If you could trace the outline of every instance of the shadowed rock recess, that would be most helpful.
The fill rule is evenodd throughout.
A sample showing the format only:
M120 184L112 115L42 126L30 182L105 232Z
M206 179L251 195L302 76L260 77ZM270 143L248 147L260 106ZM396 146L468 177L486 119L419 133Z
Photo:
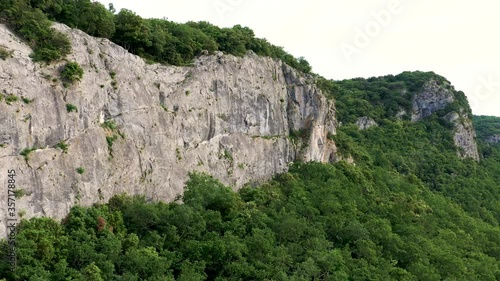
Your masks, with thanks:
M268 179L274 174L286 171L289 163L295 160L329 162L336 161L336 145L326 136L336 132L335 107L312 82L311 78L302 75L280 61L249 54L242 58L221 54L199 57L191 67L148 65L143 60L105 39L98 39L60 24L55 24L56 28L69 35L73 50L67 61L76 61L85 71L81 81L70 84L61 80L60 71L66 61L44 65L33 63L29 56L31 50L11 33L5 26L0 26L0 44L13 51L12 58L0 62L0 86L4 96L12 95L19 98L15 101L0 103L0 150L1 182L7 182L6 168L16 170L16 187L25 194L16 200L16 208L24 213L26 217L47 216L62 219L75 204L89 205L96 202L106 202L117 193L142 194L153 200L172 200L181 193L189 172L194 171L206 172L237 189L246 183ZM0 234L5 235L6 208L1 208ZM1 202L7 202L6 188L0 195ZM68 105L74 106L70 112Z

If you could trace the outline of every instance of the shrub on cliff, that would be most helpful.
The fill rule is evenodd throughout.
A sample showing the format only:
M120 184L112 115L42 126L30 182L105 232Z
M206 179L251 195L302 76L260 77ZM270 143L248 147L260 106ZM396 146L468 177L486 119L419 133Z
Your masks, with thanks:
M61 73L62 78L68 81L73 83L73 82L81 80L83 76L84 71L83 70L77 62L68 62L65 66Z
M71 45L67 37L63 34L51 28L51 24L46 15L41 10L33 8L30 4L22 0L11 0L0 3L0 20L5 21L18 35L24 39L33 50L32 57L34 61L41 61L48 62L61 59L71 52Z

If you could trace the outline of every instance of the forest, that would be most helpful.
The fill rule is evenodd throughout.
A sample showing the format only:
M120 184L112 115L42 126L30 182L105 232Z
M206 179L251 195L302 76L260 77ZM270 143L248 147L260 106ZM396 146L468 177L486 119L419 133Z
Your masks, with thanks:
M257 186L246 186L237 192L206 174L192 173L181 196L174 203L154 202L142 196L116 195L105 204L96 204L89 207L75 206L61 222L46 218L23 219L17 230L16 241L17 264L13 272L6 258L0 259L0 280L79 280L86 281L109 280L357 280L500 280L500 145L486 142L487 137L500 133L500 117L474 116L481 160L460 159L453 141L453 125L443 117L450 111L463 109L472 117L464 92L455 90L445 78L430 72L405 72L398 75L333 81L315 75L316 83L329 98L335 99L338 120L342 125L332 137L343 156L353 158L355 165L342 161L332 164L294 162L287 172ZM7 24L33 48L32 60L44 63L62 59L72 51L68 37L50 27L54 20L93 35L109 39L150 62L188 66L196 56L217 51L240 56L250 50L260 55L280 59L304 73L312 73L306 59L293 57L282 49L256 37L251 29L244 27L220 28L206 22L175 23L164 19L144 19L129 10L118 11L89 0L2 0L0 4L0 21ZM434 80L454 93L455 102L419 122L410 122L411 97L429 80ZM371 117L379 125L361 131L355 124L358 117ZM0 257L8 257L8 242L3 239L0 243Z
M237 25L231 28L220 28L207 22L191 22L180 24L164 19L144 19L132 11L123 9L117 13L112 5L107 10L102 4L88 0L1 0L0 5L0 21L7 24L33 48L32 58L36 61L50 62L64 58L71 50L70 42L65 35L51 28L51 21L56 21L81 30L92 36L107 38L131 52L142 57L150 63L163 63L175 65L189 65L195 57L207 52L209 54L219 51L237 56L244 56L248 51L252 51L259 55L280 59L289 65L305 73L309 73L311 68L308 62L303 58L295 58L280 47L271 44L264 39L256 38L254 33L250 28Z
M455 181L476 181L476 186L468 186L448 184L447 189L439 190L430 187L413 172L401 173L388 165L369 165L365 163L355 166L341 162L333 165L313 163L296 163L289 171L258 187L246 187L236 193L208 175L192 174L181 199L183 203L152 203L141 197L115 196L107 204L73 208L68 216L60 223L48 218L34 218L23 222L17 236L18 265L13 275L7 265L0 267L0 274L11 280L327 280L497 280L500 276L500 230L498 226L498 211L477 199L475 193L484 194L490 191L480 189L487 169L499 169L500 149L496 146L494 154L495 161L483 164L465 163L472 166L473 173ZM499 181L491 177L485 178L491 184ZM498 197L498 186L495 192L487 195Z

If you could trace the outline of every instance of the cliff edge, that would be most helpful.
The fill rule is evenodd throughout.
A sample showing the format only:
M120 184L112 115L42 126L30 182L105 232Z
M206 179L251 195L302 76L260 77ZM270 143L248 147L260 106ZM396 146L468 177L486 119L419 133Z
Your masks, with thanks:
M18 193L16 208L24 217L47 216L62 219L75 204L88 205L98 202L107 202L113 195L125 192L129 194L142 194L153 200L172 200L181 192L190 171L205 172L236 188L250 182L268 179L274 174L286 171L289 163L295 160L330 162L337 161L335 144L327 138L327 134L336 134L335 107L314 84L312 78L305 76L278 60L258 56L250 52L243 58L220 54L201 56L190 67L183 67L149 64L106 39L98 39L61 24L54 24L55 28L69 35L73 51L67 60L77 62L84 70L83 79L72 84L61 80L60 72L67 62L63 61L46 65L32 62L29 56L32 50L4 26L0 24L0 44L13 53L11 57L0 61L0 84L3 100L0 104L0 165L5 170L0 176L1 182L7 183L7 170L15 170ZM0 233L5 234L6 211L4 207L0 211ZM7 192L1 192L0 199L7 203Z

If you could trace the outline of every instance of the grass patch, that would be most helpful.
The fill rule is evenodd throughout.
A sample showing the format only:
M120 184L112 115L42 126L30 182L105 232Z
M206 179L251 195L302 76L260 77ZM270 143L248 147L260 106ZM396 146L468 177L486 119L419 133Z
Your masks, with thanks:
M13 51L12 51L6 50L8 49L2 46L0 46L0 59L5 60L12 57Z
M58 148L60 148L63 152L64 153L66 154L68 151L69 145L64 141L62 141L60 142L53 147Z
M66 104L66 108L68 113L74 112L78 112L78 110L76 106L72 104Z
M36 150L38 148L34 147L31 147L33 148L25 148L22 152L21 150L20 155L24 157L26 159L24 160L29 160L29 156L31 153L32 152Z
M117 125L115 121L111 119L107 120L100 126L106 129L108 129L112 131L115 131L117 129Z
M112 150L113 143L117 140L118 137L115 135L111 135L113 136L106 136L106 139L108 146L109 149Z
M10 104L19 100L19 98L18 97L12 94L8 95L5 98L6 103L9 105L12 105Z
M84 72L84 71L77 62L68 62L65 66L61 73L62 78L71 83L73 83L76 81L80 81L83 76Z
M16 189L14 192L15 198L17 199L22 198L25 194L24 190L22 189Z

